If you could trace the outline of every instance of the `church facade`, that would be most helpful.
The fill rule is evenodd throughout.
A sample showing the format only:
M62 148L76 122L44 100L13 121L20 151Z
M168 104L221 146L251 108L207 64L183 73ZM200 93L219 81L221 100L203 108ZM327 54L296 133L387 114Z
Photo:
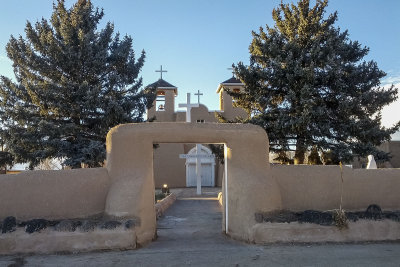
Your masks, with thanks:
M157 144L154 149L154 180L156 188L161 188L165 183L170 187L196 187L196 160L193 158L180 158L180 155L187 154L201 154L206 156L201 161L202 186L221 186L224 168L222 163L215 157L207 144L202 144L201 151L196 152L196 144L178 143L180 144ZM216 113L221 115L228 120L232 120L238 117L247 118L247 113L242 109L234 106L233 98L226 91L238 92L243 90L244 86L240 81L233 77L220 83L216 92L219 96L220 110L216 111L210 111L205 105L201 104L197 97L192 98L193 104L197 104L197 107L191 107L189 114L191 123L217 122ZM148 118L152 118L157 122L183 122L187 121L187 115L185 111L175 111L175 99L178 94L178 88L161 78L156 82L147 86L155 88L157 96L152 107L147 112ZM200 95L199 91L196 95Z

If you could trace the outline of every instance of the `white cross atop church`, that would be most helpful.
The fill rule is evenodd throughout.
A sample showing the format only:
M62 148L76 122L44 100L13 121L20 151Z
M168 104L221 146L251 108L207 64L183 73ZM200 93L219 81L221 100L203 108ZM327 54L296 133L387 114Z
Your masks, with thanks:
M199 107L199 104L190 103L190 93L187 93L187 102L185 103L179 104L179 108L180 107L186 108L186 122L191 122L191 109L195 107Z

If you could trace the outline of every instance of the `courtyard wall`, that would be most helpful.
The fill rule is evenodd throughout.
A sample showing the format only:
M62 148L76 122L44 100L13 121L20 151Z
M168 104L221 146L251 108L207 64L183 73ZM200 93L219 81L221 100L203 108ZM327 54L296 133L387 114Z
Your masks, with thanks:
M282 208L288 210L295 211L312 210L325 210L338 209L340 204L341 192L342 185L341 181L340 166L284 165L271 165L271 173L276 179L281 192L282 202ZM343 203L342 207L346 210L364 210L371 204L378 204L382 209L389 210L400 210L400 169L378 169L374 170L360 169L352 169L348 167L343 167Z
M106 168L94 168L90 169L82 169L55 171L28 171L15 175L0 175L0 220L8 216L13 216L20 220L31 219L35 218L56 219L87 218L93 216L102 215L104 211L106 198L110 185L110 179Z
M338 209L340 202L342 184L339 166L316 166L302 165L292 166L268 164L268 137L263 129L254 125L205 123L143 123L122 125L112 129L107 136L107 168L84 169L56 171L30 171L15 175L0 175L0 220L10 215L20 220L37 218L52 219L67 219L106 215L121 218L138 218L138 224L135 229L137 243L142 245L151 241L154 237L156 229L154 202L153 143L185 143L189 144L202 143L225 143L228 196L224 202L223 217L228 220L228 234L237 239L254 242L257 224L254 213L285 209L294 211L309 210L323 210ZM399 194L400 190L400 169L355 170L343 167L343 208L347 210L364 210L371 204L376 204L385 210L400 210Z

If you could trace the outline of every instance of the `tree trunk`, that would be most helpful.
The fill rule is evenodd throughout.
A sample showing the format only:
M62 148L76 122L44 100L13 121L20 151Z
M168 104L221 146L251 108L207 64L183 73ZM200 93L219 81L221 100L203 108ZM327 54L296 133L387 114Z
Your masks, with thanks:
M296 145L296 149L294 159L294 164L296 165L300 164L304 164L305 155L306 149L304 143L304 139L299 137L297 139Z
M4 169L4 174L7 174L7 164L5 164ZM1 143L1 152L4 152L4 143Z

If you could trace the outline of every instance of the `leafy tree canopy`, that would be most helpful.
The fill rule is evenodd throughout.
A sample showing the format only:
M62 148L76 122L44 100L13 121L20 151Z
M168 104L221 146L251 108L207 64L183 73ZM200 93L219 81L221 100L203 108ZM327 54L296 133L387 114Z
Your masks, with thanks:
M352 154L365 155L372 154L379 158L388 156L384 153L380 153L375 147L383 142L390 140L390 135L399 129L400 122L390 128L381 127L381 109L397 99L397 90L393 85L387 89L380 87L380 79L386 75L378 67L376 62L363 60L370 50L356 41L351 41L347 31L340 32L340 28L333 26L337 19L337 12L324 17L327 0L317 0L315 6L310 6L309 0L301 0L296 4L281 4L273 10L272 16L275 22L273 27L260 28L259 32L253 32L253 38L250 48L250 65L246 66L241 62L234 66L236 75L245 85L245 92L241 94L231 94L239 100L235 103L245 108L251 115L249 122L262 126L269 134L271 151L277 152L295 150L295 164L304 162L305 153L314 147L319 151L330 151L342 161L352 160Z
M103 10L95 9L90 0L80 0L69 9L66 8L63 0L58 0L53 6L53 12L50 20L43 19L33 25L28 21L25 28L26 38L11 36L6 48L8 57L12 60L16 81L4 76L0 76L0 115L3 123L1 134L6 141L8 149L15 157L15 162L30 162L32 168L45 158L65 158L64 164L78 169L82 163L91 167L100 166L105 158L105 137L110 128L121 123L142 122L146 106L151 105L154 92L141 91L142 81L138 76L144 63L145 55L143 50L136 60L130 36L121 37L119 33L114 34L114 25L108 22L103 29L96 29L104 14Z

